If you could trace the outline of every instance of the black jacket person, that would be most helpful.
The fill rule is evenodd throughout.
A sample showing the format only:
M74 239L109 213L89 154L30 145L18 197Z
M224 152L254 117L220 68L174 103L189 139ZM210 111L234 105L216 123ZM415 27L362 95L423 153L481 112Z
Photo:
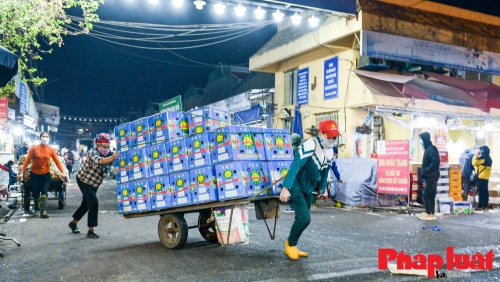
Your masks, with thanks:
M438 151L436 147L432 144L429 132L425 132L420 134L421 142L425 150L422 162L422 179L425 183L425 186L423 194L424 202L426 210L426 213L420 216L419 215L419 219L426 220L434 220L438 218L434 215L435 211L435 201L437 186L437 182L440 176L439 165L440 167L440 156Z

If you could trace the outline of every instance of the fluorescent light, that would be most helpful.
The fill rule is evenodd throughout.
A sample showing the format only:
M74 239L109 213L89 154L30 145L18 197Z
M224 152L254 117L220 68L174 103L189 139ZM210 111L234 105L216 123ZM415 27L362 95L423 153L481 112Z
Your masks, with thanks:
M214 5L215 11L218 14L223 14L225 10L226 6L220 2Z
M302 19L302 18L297 12L292 16L291 17L292 23L295 25L299 25Z
M173 5L176 7L181 7L184 0L172 0Z
M258 7L255 11L254 9L254 13L257 19L262 19L264 16L266 12L267 11L263 10L259 5Z
M196 9L201 10L202 10L204 5L206 5L206 2L202 0L197 0L193 2L196 7Z
M240 2L238 6L234 8L235 11L237 16L241 17L244 16L246 9Z
M311 27L316 27L318 25L319 21L319 19L314 16L314 13L311 18L308 19L308 21Z
M477 138L482 139L485 137L485 132L482 130L478 130L476 134Z
M280 11L278 8L276 12L272 14L276 22L278 22L282 21L282 20L284 16L285 15L281 12Z

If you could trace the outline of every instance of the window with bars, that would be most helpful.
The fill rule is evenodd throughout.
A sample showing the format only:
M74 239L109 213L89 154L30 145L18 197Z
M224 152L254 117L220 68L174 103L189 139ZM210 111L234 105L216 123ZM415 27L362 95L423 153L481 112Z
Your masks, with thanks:
M315 124L316 128L321 121L330 119L333 120L338 123L338 112L331 112L327 113L317 114L315 116Z
M298 69L293 69L295 70L290 70L285 72L284 75L284 106L287 106L294 105L296 101L296 95L297 91L296 87L297 83L297 75Z
M285 120L284 128L288 130L291 134L293 130L293 120Z

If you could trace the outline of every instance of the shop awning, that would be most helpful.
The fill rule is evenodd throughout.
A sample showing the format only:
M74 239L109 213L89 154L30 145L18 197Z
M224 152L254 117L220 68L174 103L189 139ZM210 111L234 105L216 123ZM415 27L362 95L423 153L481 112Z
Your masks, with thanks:
M432 79L427 80L412 76L357 70L353 70L374 94L398 97L413 98L431 100L450 105L474 108L487 112L492 108L500 109L500 87L493 84L481 81L474 81L450 77L430 72L422 72Z

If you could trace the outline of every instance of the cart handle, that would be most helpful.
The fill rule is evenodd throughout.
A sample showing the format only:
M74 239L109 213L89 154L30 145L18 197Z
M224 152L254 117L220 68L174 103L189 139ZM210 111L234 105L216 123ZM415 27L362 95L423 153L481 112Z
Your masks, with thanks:
M283 180L285 177L286 176L282 176L282 177L271 184L272 185L267 186L267 187L256 194L251 198L251 202L252 202L256 199L254 198L260 195L260 194L264 194L263 193L268 191L268 190L279 182Z

